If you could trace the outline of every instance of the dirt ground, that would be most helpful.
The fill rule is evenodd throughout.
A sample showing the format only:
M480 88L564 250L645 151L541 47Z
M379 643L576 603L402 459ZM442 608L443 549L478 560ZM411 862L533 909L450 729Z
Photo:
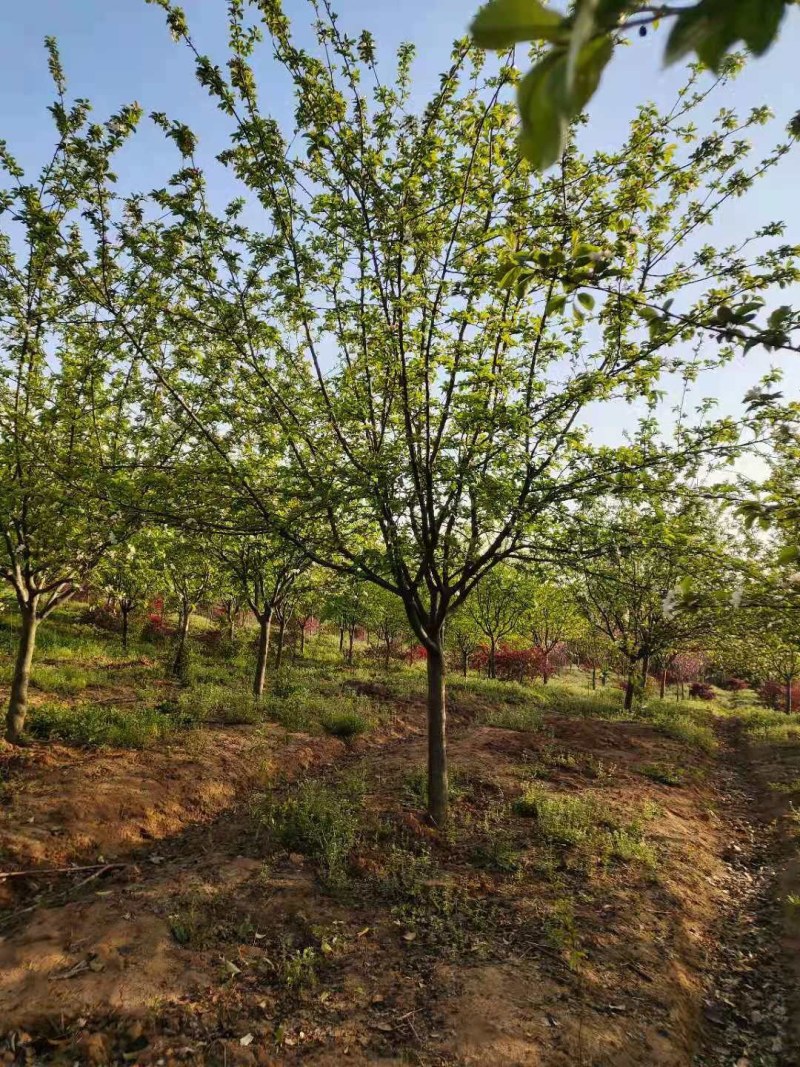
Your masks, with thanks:
M737 1064L742 1067L796 1064L800 930L794 911L779 904L797 884L796 860L785 845L792 796L771 794L763 783L797 776L800 753L787 750L777 771L772 754L748 749L734 724L721 730L718 754L690 751L644 724L551 718L533 734L481 726L456 712L450 752L455 775L454 830L442 835L426 825L408 783L424 764L423 709L411 703L387 725L349 747L334 739L290 735L278 727L205 730L184 746L158 752L83 752L54 746L2 751L5 786L0 816L2 872L37 872L0 880L0 1063L249 1064L612 1065ZM313 859L278 844L259 813L314 778L332 784L353 773L361 776L367 832L350 856L347 886L325 887ZM560 793L597 797L621 818L643 818L657 864L597 862L541 840L534 822L508 808L532 779ZM664 784L645 771L662 764L681 768L681 784Z

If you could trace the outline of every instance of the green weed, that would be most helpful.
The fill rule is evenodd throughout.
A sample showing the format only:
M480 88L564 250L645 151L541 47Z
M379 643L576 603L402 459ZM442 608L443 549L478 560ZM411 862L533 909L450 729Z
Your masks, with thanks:
M107 705L88 704L73 706L42 704L30 710L27 729L32 736L44 740L56 740L79 747L98 747L105 746L140 749L164 741L183 725L176 717L156 708L143 705L134 705L124 708Z
M364 790L364 782L353 777L343 780L336 786L313 780L301 784L292 795L280 803L268 806L262 816L277 840L288 850L302 853L315 861L322 883L332 890L341 888L348 881L348 859L357 839L360 827L360 808Z
M557 793L531 785L513 806L518 815L536 818L538 832L548 844L577 847L603 861L617 859L623 862L637 861L647 866L655 866L656 858L652 848L644 842L640 822L634 821L622 826L608 806L592 795ZM648 809L641 812L642 819L648 819L657 813Z
M528 732L540 729L543 716L540 708L533 706L525 706L521 705L490 710L481 716L481 721L489 726L521 732Z
M321 719L321 724L326 733L346 741L351 740L367 731L371 724L370 720L367 715L355 708L350 709L344 708L334 708L322 714Z
M800 743L800 715L794 714L788 716L784 713L763 709L750 711L742 717L745 731L752 739L761 743L779 745L795 745Z
M258 703L251 693L245 688L211 682L194 686L181 692L178 698L178 705L181 712L188 717L197 721L230 725L235 724L249 724L262 721L264 714Z
M681 769L671 764L664 762L658 762L644 765L639 768L639 772L644 776L658 783L671 787L678 787L683 785L685 781L685 774Z

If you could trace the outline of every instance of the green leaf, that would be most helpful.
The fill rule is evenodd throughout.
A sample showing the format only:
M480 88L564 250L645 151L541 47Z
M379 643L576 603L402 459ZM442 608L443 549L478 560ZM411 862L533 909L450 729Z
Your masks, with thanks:
M584 108L594 94L598 86L603 72L613 53L613 41L608 35L593 40L582 49L578 56L571 96L572 110L571 118L577 116Z
M535 65L521 81L518 91L518 104L522 121L520 147L523 154L538 170L545 170L561 156L566 142L570 109L566 89L566 53L562 50L553 50Z
M566 305L567 298L565 294L561 294L559 295L554 295L547 303L544 314L558 314L563 312Z
M755 55L763 55L775 39L787 7L786 0L739 0L736 11L736 30L741 38Z
M714 11L707 0L682 12L677 18L667 43L665 57L666 63L673 63L694 51L702 61L713 70L717 70L721 59L737 39L735 27L735 11L718 7Z
M567 82L571 90L573 86L580 53L584 46L589 43L594 35L596 27L595 19L599 0L578 0L576 7L567 55Z
M561 156L566 143L570 121L580 113L597 88L603 71L613 52L613 41L606 36L591 41L579 53L576 66L574 85L570 91L567 82L567 52L561 48L552 50L530 70L520 84L518 92L518 104L522 121L520 148L523 155L539 170L545 170Z
M778 556L778 562L781 564L791 564L799 560L800 560L800 547L796 546L788 546L781 550Z
M668 41L665 57L667 63L672 63L694 51L702 62L713 70L718 72L723 58L739 41L743 41L755 55L762 55L775 40L787 6L787 0L701 0L696 5L685 10L677 17Z
M479 47L492 50L508 48L519 42L541 40L557 43L565 43L568 33L568 23L563 17L537 0L490 0L478 12L471 26L472 39Z
M595 306L595 299L593 295L585 291L577 294L577 300L582 306L588 310L593 310Z

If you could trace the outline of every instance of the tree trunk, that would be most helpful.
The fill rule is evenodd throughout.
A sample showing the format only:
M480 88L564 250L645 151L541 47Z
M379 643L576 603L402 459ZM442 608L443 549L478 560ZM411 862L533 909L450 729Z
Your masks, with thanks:
M462 669L463 677L467 679L468 673L468 666L469 656L466 651L462 651Z
M628 711L632 710L635 690L634 682L632 674L629 674L625 691L624 710Z
M22 612L21 629L7 714L6 740L13 744L19 743L26 719L29 683L38 623L35 605Z
M650 657L647 653L642 662L642 685L643 693L646 697L647 686L649 674Z
M665 699L666 686L667 672L666 668L662 670L660 680L660 699Z
M428 812L433 824L440 827L446 824L448 811L448 785L446 739L446 698L444 656L441 644L439 643L432 648L427 647L427 706L428 728Z
M591 687L594 692L597 688L597 669L595 665L593 665L592 670L591 683Z
M189 630L190 618L192 613L191 608L184 606L181 611L178 639L178 643L172 669L173 676L180 677L184 674L184 661L186 646L186 642Z
M789 679L786 684L785 695L785 711L787 715L791 714L793 709L792 690L792 679Z
M388 673L390 665L391 645L391 639L385 639L385 648L384 667Z
M347 657L347 664L352 667L353 661L353 655L354 641L355 627L350 627L348 631L349 639Z
M230 607L228 610L228 636L231 643L234 641L235 633L236 611L234 607Z
M307 620L303 620L300 630L300 654L301 658L304 657L305 652L306 630Z
M267 661L269 649L272 612L268 611L258 618L259 624L259 639L253 687L253 694L257 700L262 697L265 684Z
M549 653L545 653L542 664L542 672L543 684L547 685L549 681L550 674L549 661Z
M126 606L123 602L121 606L122 622L122 646L124 650L128 650L129 618L130 606Z
M345 629L342 625L339 628L339 651L341 655L344 651L344 641Z
M280 671L282 663L284 644L284 640L286 621L285 616L280 616L279 621L279 626L278 643L276 653L276 663L275 661L276 672Z
M495 640L492 636L490 639L490 651L488 665L488 676L491 680L496 678L496 649Z

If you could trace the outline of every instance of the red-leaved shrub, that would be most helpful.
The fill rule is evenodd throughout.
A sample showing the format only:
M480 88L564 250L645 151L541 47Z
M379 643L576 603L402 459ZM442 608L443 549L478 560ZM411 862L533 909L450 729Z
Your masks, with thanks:
M709 684L704 682L695 682L690 685L689 690L689 695L691 699L704 700L713 700L715 695L713 687Z
M533 679L545 673L545 658L543 650L538 647L516 648L506 645L499 645L495 652L495 673L498 680L522 682ZM471 659L472 666L479 671L488 670L490 654L488 646L480 646ZM552 676L562 665L561 657L554 651L547 660L547 676Z
M758 689L759 699L765 706L774 710L784 710L786 706L787 684L774 680L767 680ZM791 688L791 703L793 711L800 711L800 681L796 681Z
M427 652L423 645L413 645L408 650L405 655L408 663L410 664L427 659Z
M749 684L745 679L737 678L728 678L720 683L720 688L726 691L735 692L739 692L749 688Z

